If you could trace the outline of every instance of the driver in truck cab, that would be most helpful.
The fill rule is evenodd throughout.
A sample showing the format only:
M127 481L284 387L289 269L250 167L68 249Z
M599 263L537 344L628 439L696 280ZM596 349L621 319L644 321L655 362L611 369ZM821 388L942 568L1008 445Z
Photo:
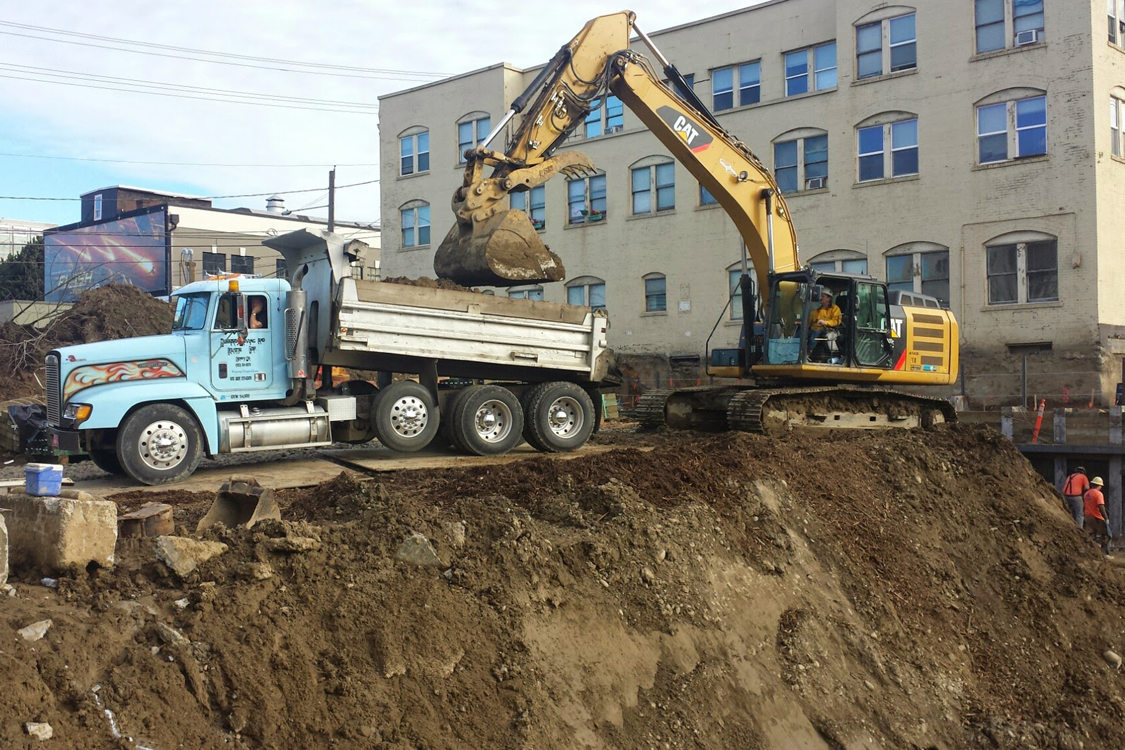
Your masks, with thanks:
M842 322L842 313L840 309L833 301L831 293L824 289L820 296L820 306L811 313L809 323L809 337L808 346L810 353L815 345L818 338L823 337L828 328L837 328Z

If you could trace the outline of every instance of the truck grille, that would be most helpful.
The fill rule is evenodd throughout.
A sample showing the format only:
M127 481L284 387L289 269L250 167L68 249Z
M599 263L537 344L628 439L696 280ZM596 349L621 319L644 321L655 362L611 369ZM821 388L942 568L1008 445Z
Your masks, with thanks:
M58 356L50 353L45 359L46 381L46 406L48 423L54 426L58 426L60 422L60 402L61 398L59 381L60 375L60 369Z

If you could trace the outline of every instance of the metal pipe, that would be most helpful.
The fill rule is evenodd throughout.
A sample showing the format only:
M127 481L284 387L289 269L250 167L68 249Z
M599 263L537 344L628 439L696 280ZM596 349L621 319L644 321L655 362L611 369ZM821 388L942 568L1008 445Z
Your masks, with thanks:
M775 271L774 246L773 211L773 189L766 188L762 190L761 195L766 204L767 214L767 237L769 265L769 273Z
M480 148L487 148L491 142L500 132L514 116L518 111L514 109L510 109L501 120L478 146Z

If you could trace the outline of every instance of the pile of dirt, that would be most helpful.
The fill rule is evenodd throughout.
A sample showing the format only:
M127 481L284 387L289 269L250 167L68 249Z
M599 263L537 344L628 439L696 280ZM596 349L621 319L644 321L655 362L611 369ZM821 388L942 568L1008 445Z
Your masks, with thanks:
M5 399L29 398L43 399L42 373L44 356L52 349L61 346L170 332L174 310L170 304L155 298L132 285L112 283L86 291L69 310L43 325L19 325L10 321L0 324L0 371L12 375L6 378Z
M597 439L611 449L567 460L539 457L493 466L388 473L371 479L344 475L316 488L278 492L284 520L245 530L211 529L204 537L228 548L182 579L155 560L151 540L120 542L116 569L73 572L46 589L34 573L17 571L16 597L0 599L0 746L32 746L24 722L48 722L59 745L74 748L134 747L576 748L1084 748L1125 746L1125 678L1104 652L1125 653L1125 576L1071 522L1056 495L1007 440L985 429L953 425L925 431L785 436L603 431ZM192 529L211 497L171 491L115 497L126 510L153 499L174 504L177 526ZM26 643L15 631L47 617L54 623L42 640Z
M474 288L466 287L447 279L435 279L428 277L421 277L414 279L406 277L390 277L381 279L382 282L427 288L432 289L436 289L482 293L480 290Z

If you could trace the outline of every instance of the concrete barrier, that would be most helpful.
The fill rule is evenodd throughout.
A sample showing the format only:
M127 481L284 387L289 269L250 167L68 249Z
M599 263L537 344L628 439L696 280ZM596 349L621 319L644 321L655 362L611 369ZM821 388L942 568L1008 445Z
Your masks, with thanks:
M46 572L61 571L74 566L85 567L92 563L102 567L112 567L115 563L114 555L117 536L117 506L113 501L99 500L84 491L62 490L61 496L37 497L18 490L0 498L0 504L11 510L7 515L8 545L10 564L14 570L25 565Z

